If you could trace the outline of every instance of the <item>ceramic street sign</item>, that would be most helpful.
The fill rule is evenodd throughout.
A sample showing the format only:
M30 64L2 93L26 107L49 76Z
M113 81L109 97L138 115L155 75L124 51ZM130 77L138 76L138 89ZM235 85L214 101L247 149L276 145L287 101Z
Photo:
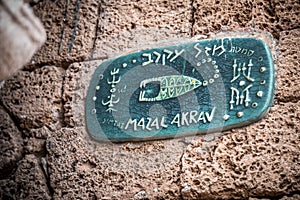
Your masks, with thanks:
M205 134L209 132L226 130L247 125L256 121L266 114L272 103L274 92L274 68L270 51L267 46L260 38L222 38L182 44L166 47L143 50L103 62L95 71L91 80L86 100L86 122L88 131L91 137L99 141L113 141L120 142L125 141L169 138L200 133Z

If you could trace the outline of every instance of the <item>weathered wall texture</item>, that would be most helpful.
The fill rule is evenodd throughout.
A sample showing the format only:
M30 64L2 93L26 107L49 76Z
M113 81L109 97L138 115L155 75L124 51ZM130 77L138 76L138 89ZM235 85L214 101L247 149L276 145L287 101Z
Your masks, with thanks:
M0 199L233 199L300 199L300 76L298 72L300 65L300 1L211 1L207 0L175 1L152 0L132 1L110 1L82 0L56 1L42 0L31 4L43 23L47 32L47 42L26 67L8 80L0 90ZM102 144L91 141L85 129L83 105L90 76L102 60L130 49L138 49L165 39L176 43L176 38L190 38L196 35L201 38L226 30L248 30L254 28L270 32L273 36L276 44L277 86L274 103L269 114L259 122L243 128L228 131L214 140L208 140L202 136L134 143L110 144Z

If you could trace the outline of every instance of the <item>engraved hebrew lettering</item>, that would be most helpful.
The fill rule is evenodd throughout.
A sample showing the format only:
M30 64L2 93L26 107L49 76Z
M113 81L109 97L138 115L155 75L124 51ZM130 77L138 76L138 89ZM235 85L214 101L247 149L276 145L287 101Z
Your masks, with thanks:
M247 66L246 68L246 63L238 63L238 65L236 59L234 59L234 62L232 66L233 70L233 77L231 81L232 82L233 82L238 79L241 75L241 71L242 71L242 75L249 81L253 82L254 80L255 79L251 78L251 70L253 65L252 63L252 59L250 59L248 65L247 63L248 68Z
M251 100L249 96L249 91L252 86L253 85L248 85L247 87L240 92L237 88L231 87L231 98L229 104L230 102L230 109L232 110L234 107L234 105L241 105L245 104L245 107L247 107L249 106L249 102L251 102Z
M142 54L143 57L147 57L147 61L142 63L143 66L147 65L151 63L153 63L152 56L150 53L146 53Z
M240 37L242 38L225 38L204 40L164 47L157 47L153 49L147 49L125 55L105 61L96 68L91 80L86 99L85 115L88 132L95 139L101 141L111 141L116 142L150 140L162 138L173 138L178 134L182 136L190 134L205 134L209 132L226 130L250 124L263 116L271 105L274 93L274 68L271 53L266 43L261 39Z
M194 50L195 49L198 51L196 55L195 56L196 59L200 54L202 51L198 46L198 44L197 42L194 46Z
M213 48L212 55L215 55L216 51L220 51L219 52L217 55L217 56L221 56L222 54L226 52L226 50L224 46L224 41L222 38L221 43L221 45L220 46L214 45Z
M115 93L116 91L116 87L115 89L116 84L120 82L121 80L121 78L120 77L116 78L116 76L119 72L119 69L114 68L110 73L112 77L112 79L107 78L107 83L112 86L111 87L110 92L112 94L107 97L109 99L105 102L102 98L102 105L107 106L108 106L108 109L106 111L111 113L113 111L118 111L114 108L114 104L118 103L121 100L118 98L116 98L116 95L112 93Z

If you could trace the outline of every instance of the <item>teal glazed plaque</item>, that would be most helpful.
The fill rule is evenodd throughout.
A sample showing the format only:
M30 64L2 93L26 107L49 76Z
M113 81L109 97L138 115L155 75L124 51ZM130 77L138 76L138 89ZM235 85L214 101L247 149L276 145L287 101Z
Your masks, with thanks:
M194 134L205 134L210 132L227 130L247 125L258 120L266 114L272 104L274 92L274 68L271 53L264 41L258 38L221 38L188 43L165 47L149 49L129 54L105 61L97 67L90 82L86 99L86 123L88 131L91 137L99 141L111 141L116 142L145 140L176 137Z

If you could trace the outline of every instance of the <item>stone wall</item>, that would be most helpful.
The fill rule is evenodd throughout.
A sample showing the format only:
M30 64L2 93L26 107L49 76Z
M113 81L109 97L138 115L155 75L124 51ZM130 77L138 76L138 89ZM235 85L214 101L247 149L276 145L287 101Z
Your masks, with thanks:
M0 91L0 150L0 199L7 199L300 199L300 76L298 72L300 65L300 3L296 0L282 1L278 0L266 1L171 0L111 1L82 0L54 1L29 1L35 13L41 20L47 32L47 40L42 48L23 69L6 81ZM193 37L200 38L213 37L220 32L239 30L251 33L254 29L272 33L274 45L273 50L276 67L277 88L275 94L274 105L267 116L258 122L243 128L236 129L214 136L199 136L155 141L114 144L101 144L90 139L85 128L83 103L85 99L88 82L93 71L103 60L124 53L158 43L162 45L179 42Z

